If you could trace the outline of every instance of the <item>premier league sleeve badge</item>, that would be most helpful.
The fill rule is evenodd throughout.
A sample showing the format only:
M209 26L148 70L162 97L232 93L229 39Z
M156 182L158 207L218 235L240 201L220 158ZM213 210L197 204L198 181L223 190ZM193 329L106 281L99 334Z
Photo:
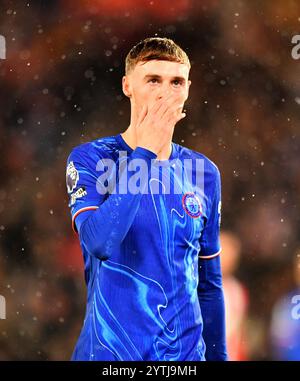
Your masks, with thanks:
M68 164L66 172L66 182L68 193L70 193L75 189L79 179L79 174L77 170L74 165L73 161L72 161Z

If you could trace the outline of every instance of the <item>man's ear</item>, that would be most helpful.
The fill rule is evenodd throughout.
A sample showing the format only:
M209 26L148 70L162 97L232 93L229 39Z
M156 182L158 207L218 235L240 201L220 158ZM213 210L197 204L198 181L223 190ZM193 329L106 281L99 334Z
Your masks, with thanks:
M122 88L123 92L126 96L130 98L131 96L131 87L130 82L128 76L123 76L122 81Z

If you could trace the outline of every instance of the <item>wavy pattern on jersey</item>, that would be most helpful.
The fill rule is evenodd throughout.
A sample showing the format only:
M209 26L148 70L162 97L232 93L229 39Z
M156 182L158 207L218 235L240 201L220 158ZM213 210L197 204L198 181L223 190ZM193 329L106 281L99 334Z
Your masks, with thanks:
M184 167L183 187L176 171L169 167L162 173L158 170L159 177L153 176L149 183L151 192L143 196L140 209L128 233L120 247L109 260L101 262L83 249L86 268L86 279L88 286L88 301L84 324L73 355L74 360L147 360L151 361L160 360L198 361L204 359L205 345L202 335L202 318L197 294L199 240L209 206L207 195L200 191L190 183ZM98 159L109 156L117 163L120 146L114 137L100 141L84 149L91 159L89 167L94 166ZM200 218L193 218L186 213L182 205L182 195L194 191L199 197L204 213ZM204 158L180 147L180 151L177 159L179 163L186 158ZM88 182L95 172L87 173L83 167L80 176ZM179 189L182 194L164 195L165 188ZM170 185L164 186L164 175L171 172ZM207 183L211 184L211 176L209 170L206 174ZM81 200L79 199L76 204L79 209ZM157 186L162 190L158 195Z
M142 356L136 347L132 342L123 327L115 317L114 314L104 296L100 288L99 281L99 267L98 270L96 284L97 291L94 295L93 315L97 320L94 319L93 326L95 334L100 344L107 349L119 360L143 360ZM102 264L102 266L114 270L111 266L107 265L107 262ZM101 340L97 332L99 326L102 339Z
M171 280L167 291L159 280L163 276L159 273L157 279L151 278L124 264L109 260L98 266L94 277L95 283L90 303L89 319L83 325L89 325L90 339L91 350L89 350L91 360L109 356L116 360L151 360L174 361L186 358L200 360L203 350L199 342L197 327L194 335L195 325L201 324L202 320L197 299L197 254L199 250L195 241L195 237L199 237L196 232L197 222L189 217L183 210L179 211L175 208L169 208L167 197L163 192L159 195L152 191L152 185L158 181L164 190L164 182L154 178L149 181L151 199L156 218L153 225L158 227L158 232L163 247L165 275ZM143 326L145 335L141 337L132 333L126 323L127 317L120 314L120 308L116 309L116 303L111 303L105 284L101 283L101 278L104 273L107 279L112 279L113 274L118 277L120 283L125 282L132 292L140 315L136 326ZM186 250L178 250L176 240L181 231L190 232L184 239ZM195 345L185 345L185 340L193 340ZM194 353L186 353L186 347L194 348ZM170 181L175 182L180 180L174 176ZM85 341L86 335L82 332L82 340ZM190 325L185 320L187 315L189 317ZM148 353L144 349L148 347ZM183 197L179 195L175 197Z
M164 245L164 249L163 251L166 256L167 265L171 274L172 290L174 290L174 271L172 263L172 258L175 256L170 252L171 247L170 236L172 232L170 234L169 227L170 225L165 205L165 195L154 195L152 191L152 187L156 181L161 184L163 189L163 194L165 190L163 182L157 179L151 179L149 184L150 186L150 191L159 229L161 241ZM174 322L170 321L169 324L173 324L173 328L174 336L172 341L167 341L163 338L159 336L155 339L154 345L158 360L159 359L167 360L172 358L174 361L180 356L181 350L181 341L176 340L180 334L180 325L178 319L178 308L176 304L176 300L173 299L172 304L174 305L169 308L174 308Z
M127 266L107 260L102 266L107 271L111 271L118 272L120 276L128 277L135 285L136 294L135 296L137 303L141 304L141 309L152 321L154 326L158 327L163 334L166 340L174 340L174 332L168 328L160 310L168 307L168 300L165 292L163 288L158 282L153 279L143 276ZM97 283L97 293L98 297L94 296L94 308L96 316L101 327L101 335L103 339L98 341L103 345L111 350L118 359L122 360L126 359L139 360L143 360L143 356L138 350L136 346L129 337L125 329L117 319L105 298L99 286L99 277ZM161 303L155 306L150 303L152 292L160 293ZM141 322L145 318L141 316ZM93 330L97 330L96 324ZM139 338L145 340L147 338Z
M182 259L176 258L175 243L176 229L184 229L189 221L187 214L181 214L173 207L170 212L166 207L167 203L165 199L164 188L164 184L156 179L150 179L150 192L152 183L156 181L161 183L163 190L163 194L157 197L151 192L152 200L157 218L161 239L164 244L164 252L166 256L167 265L171 276L173 299L172 297L173 321L168 323L173 325L173 329L176 334L176 341L172 343L167 342L160 337L156 337L155 346L156 352L159 359L176 361L180 359L182 354L182 341L177 339L183 334L182 314L181 312L185 307L181 299L181 304L177 297L179 287L177 277L176 264ZM195 302L197 295L197 283L196 276L191 276L191 268L193 268L193 253L190 249L190 245L188 245L188 249L184 253L185 275L184 279L191 301ZM186 237L189 242L195 235L194 228L191 231L191 237ZM175 177L171 178L171 182L180 181ZM170 185L175 186L174 183Z

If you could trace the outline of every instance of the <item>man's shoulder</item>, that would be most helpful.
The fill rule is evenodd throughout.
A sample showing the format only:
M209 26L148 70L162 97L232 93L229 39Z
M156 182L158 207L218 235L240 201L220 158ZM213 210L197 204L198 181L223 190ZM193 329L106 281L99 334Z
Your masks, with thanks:
M82 143L72 148L68 159L87 160L97 160L97 161L101 158L111 158L118 149L116 138L113 134L112 136L108 136L96 139L88 142Z
M189 159L196 160L194 159L203 160L204 162L204 167L206 172L214 173L216 175L220 174L219 173L219 169L217 165L210 159L205 155L202 153L189 148L178 144L176 144L178 148L180 158L183 159Z

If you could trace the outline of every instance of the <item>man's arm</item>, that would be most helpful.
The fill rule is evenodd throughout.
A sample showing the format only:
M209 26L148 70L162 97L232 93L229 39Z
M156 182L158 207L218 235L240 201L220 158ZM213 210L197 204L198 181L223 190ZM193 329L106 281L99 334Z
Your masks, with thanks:
M78 210L73 215L73 219L80 237L80 242L91 255L103 260L110 258L113 253L119 248L131 225L138 210L143 192L142 188L139 194L132 194L129 189L126 194L114 193L113 191L105 201L102 199L99 205L89 205ZM148 163L148 172L142 174L144 180L148 180L150 170L151 159L154 159L166 143L170 143L175 124L186 115L181 113L182 105L182 100L180 95L172 93L168 97L157 100L148 111L148 105L145 104L140 114L135 128L137 143L137 148L133 151L128 159L130 161L134 159L142 159ZM127 174L125 170L121 175L118 183L126 183L128 179L126 179ZM93 188L92 182L96 180L90 177L88 182L90 183L89 189ZM83 174L87 173L85 167L81 168ZM148 181L144 181L142 186L148 186ZM81 184L85 189L87 184ZM95 190L93 190L93 196L95 199Z
M155 159L157 155L150 151L141 147L137 147L132 153L129 158L127 165L134 159L141 159L146 162L148 170L144 175L142 184L143 188L140 193L134 194L129 190L124 194L116 193L112 192L106 200L100 205L98 209L92 212L86 212L79 215L80 219L76 218L76 224L81 243L90 254L102 260L109 259L114 252L118 250L129 229L131 226L138 210L143 193L144 188L148 186L148 180L150 172L151 159ZM128 174L125 170L121 175L119 183L122 183L124 175L126 182Z
M209 361L224 361L228 359L227 356L225 330L225 313L224 298L222 286L222 278L220 261L220 257L219 255L210 259L205 259L199 258L199 277L198 294L203 320L203 336L206 346L205 358Z
M207 361L223 361L227 360L226 342L225 333L225 313L224 298L222 286L222 277L220 259L220 253L221 249L220 242L221 201L221 180L220 173L216 166L209 165L207 169L207 181L206 185L207 191L207 195L213 195L208 198L209 214L203 231L200 240L199 267L198 265L199 274L198 295L203 321L203 336L206 346L206 352L205 356Z

